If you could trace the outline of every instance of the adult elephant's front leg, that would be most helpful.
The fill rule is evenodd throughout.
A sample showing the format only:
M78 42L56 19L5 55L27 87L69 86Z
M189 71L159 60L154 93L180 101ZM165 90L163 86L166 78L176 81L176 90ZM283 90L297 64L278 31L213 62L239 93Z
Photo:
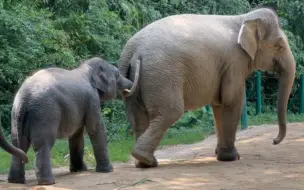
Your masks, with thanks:
M218 126L218 144L216 149L217 153L217 160L222 161L230 161L239 160L240 158L239 154L236 149L234 143L235 145L235 143L237 128L241 115L241 113L243 105L243 100L244 99L240 98L239 99L234 101L234 104L228 105L222 105L216 109L219 115L221 112L221 118L222 120ZM239 95L242 97L244 96Z
M212 105L213 114L214 116L214 120L216 128L217 142L217 144L215 150L215 151L216 156L218 152L219 138L221 132L220 129L221 131L222 119L222 109L220 105Z
M88 134L90 138L94 153L96 161L96 172L108 173L113 171L113 167L109 160L107 145L107 140L106 131L104 123L103 123L101 119L100 122L94 125L97 125L95 126L87 125L87 128ZM94 129L96 130L91 130Z

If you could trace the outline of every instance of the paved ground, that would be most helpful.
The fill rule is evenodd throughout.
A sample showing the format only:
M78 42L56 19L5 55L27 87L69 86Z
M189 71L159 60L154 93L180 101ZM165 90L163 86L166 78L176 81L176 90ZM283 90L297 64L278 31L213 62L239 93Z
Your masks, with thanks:
M211 136L203 142L189 145L181 145L165 148L157 151L156 156L160 162L159 167L151 169L136 169L132 162L123 164L114 164L114 172L107 174L99 174L92 171L75 174L70 174L67 168L53 169L56 176L56 184L52 186L36 186L37 182L33 172L27 172L28 185L17 185L0 182L0 189L7 189L11 190L24 189L51 189L62 190L77 189L81 190L92 189L112 190L117 189L127 190L160 189L179 189L183 190L192 189L225 190L251 190L255 189L270 190L304 190L304 123L294 123L288 125L288 132L283 142L278 145L272 145L272 140L277 134L279 128L275 125L266 125L252 128L238 133L236 145L241 155L241 160L233 162L217 162L214 156L214 151L216 140L215 136ZM6 175L0 175L0 180L6 180Z

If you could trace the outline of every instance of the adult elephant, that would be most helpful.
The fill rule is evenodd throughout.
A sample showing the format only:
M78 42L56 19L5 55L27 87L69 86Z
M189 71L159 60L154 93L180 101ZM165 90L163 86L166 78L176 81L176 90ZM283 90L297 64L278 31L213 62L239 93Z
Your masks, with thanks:
M231 161L240 159L234 144L237 128L243 105L243 98L246 78L255 70L275 70L279 76L278 113L279 134L272 143L277 144L284 139L286 132L286 113L288 101L295 75L295 61L288 42L287 38L280 27L278 15L272 10L267 8L259 8L245 14L235 15L204 15L186 14L170 16L153 22L135 34L126 44L121 55L119 68L122 75L133 81L135 77L135 66L137 62L141 64L138 83L134 93L125 99L129 120L136 136L136 143L131 153L136 159L136 167L157 167L157 161L154 156L154 152L167 129L182 116L185 110L193 110L208 104L212 105L218 138L216 153L217 160L224 161Z
M20 149L8 143L4 136L2 129L1 120L1 113L0 116L0 147L4 149L7 152L11 154L16 156L22 160L25 164L28 163L28 158L26 154Z
M56 138L69 138L70 163L70 172L86 171L87 168L83 160L84 148L84 140L83 133L85 128L92 143L96 164L96 172L112 172L113 168L109 160L108 155L105 127L100 114L100 103L116 97L117 91L126 90L125 95L132 92L133 82L120 75L120 73L118 69L101 58L95 57L84 61L78 68L67 70L59 68L53 68L43 69L35 73L24 81L17 93L14 99L12 110L12 133L13 145L18 146L26 153L32 143L36 158L35 169L39 185L49 185L55 183L54 177L52 173L51 162L51 149L55 142ZM9 183L25 183L25 176L24 165L17 156L13 156L9 172L8 179Z

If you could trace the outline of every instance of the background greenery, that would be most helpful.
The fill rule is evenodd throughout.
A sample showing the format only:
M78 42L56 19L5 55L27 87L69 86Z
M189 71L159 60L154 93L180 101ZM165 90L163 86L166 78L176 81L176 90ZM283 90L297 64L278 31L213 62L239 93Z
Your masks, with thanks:
M297 63L297 76L303 73L304 48L303 44L304 36L304 2L300 0L25 0L0 0L0 110L2 114L2 123L8 135L10 127L10 112L14 95L26 77L36 70L50 66L57 66L69 69L77 66L79 60L94 56L104 55L110 63L117 65L120 54L126 41L139 30L148 24L163 17L174 14L187 13L210 14L239 14L244 13L258 6L266 6L274 8L281 18L280 22L290 41L291 47ZM270 73L262 73L262 84L263 108L265 114L259 117L255 116L255 87L254 75L247 80L248 112L251 120L261 123L267 121L275 121L277 88L277 79ZM175 136L190 131L191 137L185 137L185 142L192 141L189 139L202 139L205 134L214 133L212 113L207 112L205 107L197 110L186 113L168 132L165 139L171 139ZM127 134L128 124L123 103L119 100L113 100L105 103L102 107L102 113L107 127L109 140L112 146L119 141L124 141L133 138ZM299 86L298 79L296 79L288 109L290 114L297 114L299 102ZM67 153L67 146L65 145L64 152ZM300 120L293 117L289 120ZM56 146L61 147L59 142ZM115 160L113 155L110 156Z

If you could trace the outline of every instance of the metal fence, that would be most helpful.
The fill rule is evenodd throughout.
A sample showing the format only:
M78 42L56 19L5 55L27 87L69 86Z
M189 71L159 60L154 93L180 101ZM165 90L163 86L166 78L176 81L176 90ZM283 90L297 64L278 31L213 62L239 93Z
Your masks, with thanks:
M276 98L267 98L262 96L262 76L261 72L256 72L251 76L249 78L251 81L254 80L254 90L255 94L254 95L250 94L248 98L248 94L246 94L246 91L248 91L248 86L245 91L244 96L244 103L242 112L241 117L241 129L247 129L248 127L248 120L247 107L248 99L254 100L255 102L255 107L256 115L258 115L262 113L263 102L263 98L266 99L278 99ZM296 107L297 107L298 113L300 114L304 113L304 75L300 75L300 76L295 78L294 84L293 88L296 88L296 90L294 94L293 93L294 97L289 97L289 102L293 102L294 105L291 106ZM206 109L211 112L211 106L207 104ZM268 78L274 78L278 79L278 77L269 77L268 75Z

